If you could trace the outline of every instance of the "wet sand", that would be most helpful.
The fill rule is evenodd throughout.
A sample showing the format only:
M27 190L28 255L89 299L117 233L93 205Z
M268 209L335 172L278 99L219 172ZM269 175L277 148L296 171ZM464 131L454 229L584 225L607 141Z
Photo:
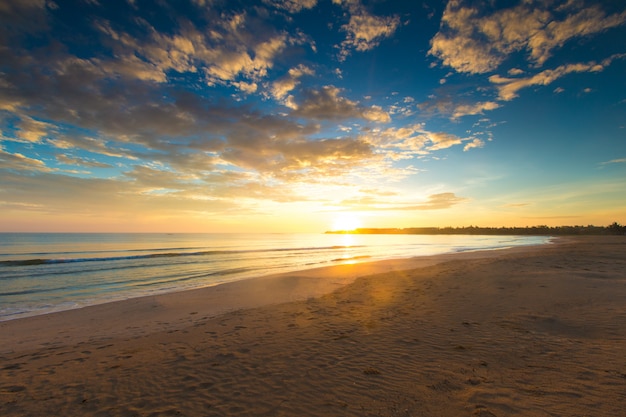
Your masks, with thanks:
M255 279L203 289L138 299L0 323L0 416L80 415L85 416L585 416L623 415L626 402L626 236L565 238L553 245L331 267Z

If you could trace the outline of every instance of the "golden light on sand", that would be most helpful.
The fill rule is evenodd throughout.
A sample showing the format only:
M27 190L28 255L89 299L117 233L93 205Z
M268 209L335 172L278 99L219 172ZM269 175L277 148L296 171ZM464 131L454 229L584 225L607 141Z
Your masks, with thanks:
M361 227L361 221L359 217L351 213L343 213L337 217L333 219L332 228L331 230L335 231L346 230L353 230Z

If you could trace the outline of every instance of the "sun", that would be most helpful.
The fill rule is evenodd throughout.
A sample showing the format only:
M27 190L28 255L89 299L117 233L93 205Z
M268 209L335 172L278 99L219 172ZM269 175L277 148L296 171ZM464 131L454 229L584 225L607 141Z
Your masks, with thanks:
M333 219L332 230L335 231L347 231L356 229L361 227L361 221L356 215L344 213Z

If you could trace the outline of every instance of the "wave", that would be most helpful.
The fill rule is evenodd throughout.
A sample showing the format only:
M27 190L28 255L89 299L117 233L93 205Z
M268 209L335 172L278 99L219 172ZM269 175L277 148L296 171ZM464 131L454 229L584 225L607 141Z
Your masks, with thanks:
M355 246L336 246L316 247L290 248L261 249L239 250L214 250L190 252L176 252L154 253L165 249L154 249L153 253L138 255L133 255L102 257L53 258L38 258L0 261L0 267L30 266L71 263L94 262L105 262L131 260L160 258L204 256L221 255L233 255L247 253L255 253L284 252L289 251L298 252L328 250L341 250L353 248L364 247L363 245Z
M333 259L332 258L331 262L350 261L358 260L363 259L367 259L372 257L368 255L359 255L361 256L345 257Z

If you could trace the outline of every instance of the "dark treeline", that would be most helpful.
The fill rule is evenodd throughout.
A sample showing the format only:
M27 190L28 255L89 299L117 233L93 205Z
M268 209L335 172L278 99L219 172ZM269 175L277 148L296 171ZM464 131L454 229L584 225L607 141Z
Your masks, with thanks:
M498 227L500 228L471 226L465 227L445 227L443 228L435 227L393 228L361 228L345 231L328 231L327 234L410 234L433 235L450 235L454 234L475 235L547 235L551 236L558 235L626 235L626 227L616 222L608 226L596 226L592 225L582 226L557 226L553 227L542 225L538 226L516 227Z

